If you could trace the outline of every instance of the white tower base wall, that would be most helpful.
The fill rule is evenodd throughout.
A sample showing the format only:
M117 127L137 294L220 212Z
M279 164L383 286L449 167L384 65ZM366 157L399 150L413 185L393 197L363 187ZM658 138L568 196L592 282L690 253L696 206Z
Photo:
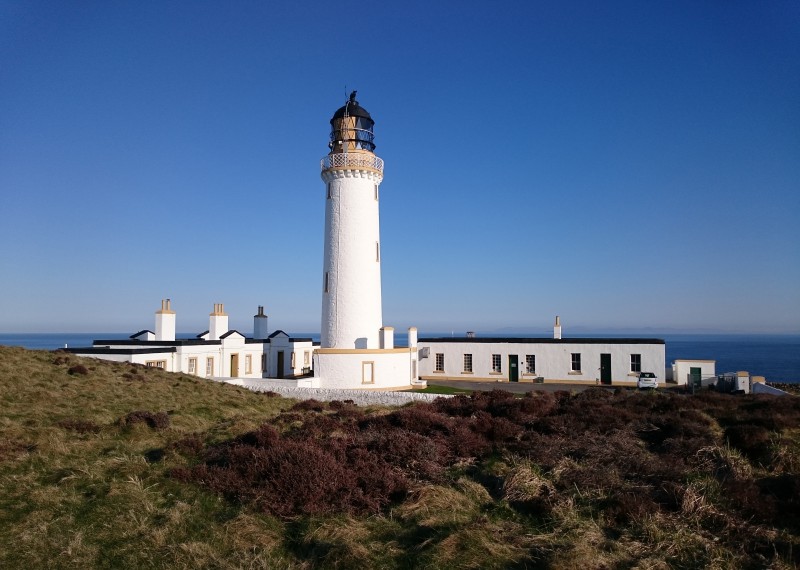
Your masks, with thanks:
M314 355L315 384L322 388L365 389L398 389L411 388L412 382L412 361L416 361L416 349L399 348L397 349L376 350L366 349L361 350L329 349L318 349Z

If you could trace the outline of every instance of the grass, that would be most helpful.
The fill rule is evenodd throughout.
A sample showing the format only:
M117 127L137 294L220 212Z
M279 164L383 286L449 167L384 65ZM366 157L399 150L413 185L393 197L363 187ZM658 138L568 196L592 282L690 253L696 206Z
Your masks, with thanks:
M345 403L297 402L155 369L78 358L68 354L0 347L0 567L5 568L451 568L793 568L800 558L800 399L628 392L533 393L518 399L503 391L469 394L396 409L361 408Z

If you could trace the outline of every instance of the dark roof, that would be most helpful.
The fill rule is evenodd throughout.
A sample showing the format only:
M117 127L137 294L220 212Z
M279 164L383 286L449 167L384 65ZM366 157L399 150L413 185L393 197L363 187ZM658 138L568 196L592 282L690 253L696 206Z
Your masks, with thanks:
M163 347L141 348L130 348L126 349L122 348L90 347L83 348L71 348L63 349L70 353L79 354L85 354L89 355L94 354L113 354L128 355L141 354L174 353L177 349L174 347Z
M180 339L172 341L159 341L155 340L151 341L139 340L135 339L129 340L120 339L106 340L93 340L93 346L102 345L125 345L144 347L154 347L163 346L161 347L212 344L220 344L220 341L207 340L197 338L193 339Z
M268 336L269 340L270 339L274 338L279 335L289 336L288 334L281 330L277 330Z
M210 331L208 330L205 331L196 335L196 338L200 338L208 334L209 334Z
M143 335L145 333L156 334L152 331L145 329L133 334L129 336L130 339L134 339L139 336Z
M355 99L356 91L353 91L350 96L349 100L340 108L335 112L331 120L331 125L335 119L343 117L345 113L349 116L363 117L372 120L370 114L362 107L359 104Z
M502 338L484 337L440 337L436 338L420 338L417 342L438 342L461 343L503 343L526 344L665 344L664 339L642 338L568 338L556 339L548 337L544 338L529 338L507 337Z
M313 342L313 339L309 337L310 338L300 338L290 337L289 340L291 342Z
M235 334L237 334L243 337L245 336L233 329L220 336L220 339L224 339Z

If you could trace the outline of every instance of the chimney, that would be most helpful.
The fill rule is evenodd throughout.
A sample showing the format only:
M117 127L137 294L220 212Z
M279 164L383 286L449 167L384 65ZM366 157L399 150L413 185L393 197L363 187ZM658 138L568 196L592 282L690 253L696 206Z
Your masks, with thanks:
M556 316L555 324L554 328L553 337L555 339L561 339L562 337L562 332L560 318L559 316Z
M176 316L175 312L171 310L171 303L170 299L163 299L161 302L161 309L156 312L155 321L155 341L175 341L176 327Z
M382 327L379 332L380 344L380 349L394 349L394 327Z
M409 348L416 348L418 340L418 332L416 327L410 327L408 330L408 344Z
M209 331L208 340L219 340L222 335L228 332L228 316L224 311L224 307L222 303L215 303L213 312L210 314Z
M266 340L268 337L268 316L264 314L264 306L258 306L258 313L254 317L253 339L258 340Z

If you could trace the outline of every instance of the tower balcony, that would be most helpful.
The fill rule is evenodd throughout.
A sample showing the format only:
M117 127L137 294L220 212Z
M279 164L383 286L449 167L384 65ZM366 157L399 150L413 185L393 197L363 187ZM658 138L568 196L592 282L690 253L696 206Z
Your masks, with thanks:
M352 152L350 153L335 153L326 155L321 161L321 170L324 171L330 169L368 169L383 173L384 161L380 158L372 153L360 152Z

